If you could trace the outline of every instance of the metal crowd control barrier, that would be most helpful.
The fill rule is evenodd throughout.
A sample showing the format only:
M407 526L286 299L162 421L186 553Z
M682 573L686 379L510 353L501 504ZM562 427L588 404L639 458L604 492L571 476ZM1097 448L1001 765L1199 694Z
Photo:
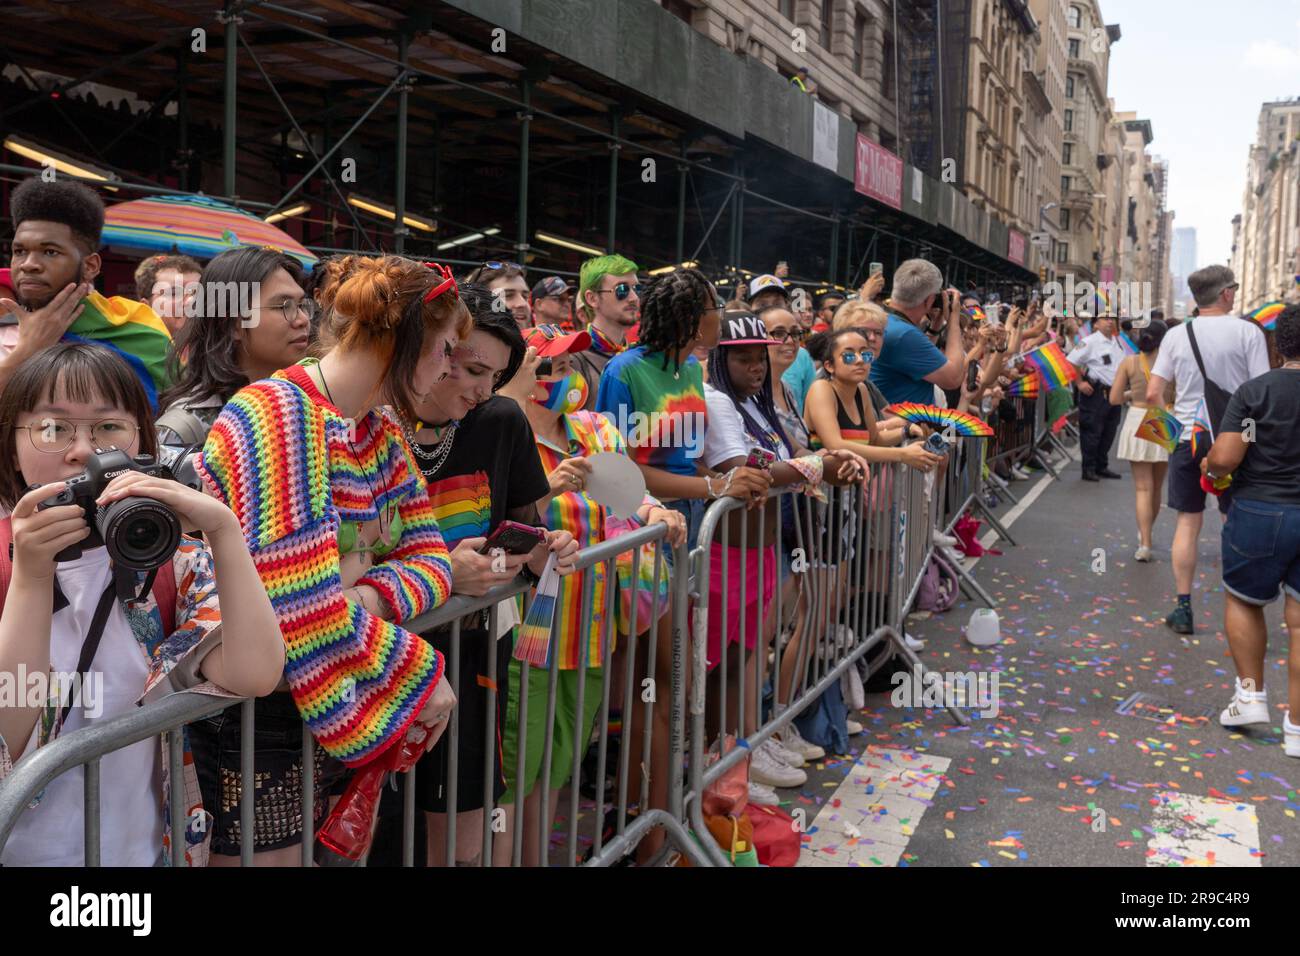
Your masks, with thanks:
M622 672L615 674L611 658L616 557L631 553L631 581L638 581L642 546L652 546L655 581L666 570L664 525L651 525L579 552L576 565L583 578L584 607L589 601L599 567L609 587L600 688L601 699L593 731L582 725L584 682L579 681L568 797L568 832L562 863L577 864L580 763L593 736L597 744L596 794L589 865L608 866L633 853L649 831L662 826L668 843L700 866L709 862L683 826L683 755L685 751L685 680L688 582L684 573L671 576L669 619L661 626L658 587L653 591L650 628L635 639L623 635ZM160 734L166 734L170 764L171 863L184 866L186 813L182 790L183 726L237 705L242 708L240 833L254 834L254 747L254 700L239 701L186 691L63 736L22 759L0 784L0 854L21 814L52 779L79 766L84 768L85 865L100 865L100 760L108 753ZM537 856L544 865L553 861L548 803L554 741L558 656L554 633L549 671L521 666L518 761L504 773L517 782L524 772L527 749L527 679L547 679L548 693L542 764L535 786L541 787ZM462 621L468 613L487 611L489 634L495 634L498 603L528 590L521 579L478 598L455 597L434 611L407 623L408 629L424 634L449 627L448 680L457 687L462 655ZM492 866L495 831L502 828L510 843L509 863L518 867L523 857L526 801L520 794L513 809L495 804L496 746L487 745L483 788L483 819L479 863ZM611 689L619 679L624 722L618 763L613 835L605 840L605 777L610 739ZM302 865L313 864L315 779L314 740L303 724ZM460 749L460 708L455 708L440 747L448 748L447 817L453 820L457 806L456 764ZM403 774L402 864L411 867L415 858L415 774ZM646 655L645 676L654 683L658 656L667 658L669 693L634 696L637 653ZM478 682L488 690L484 739L495 742L499 675L494 654L487 654L487 672ZM455 865L457 825L447 825L444 864ZM630 767L632 726L641 724L639 767ZM653 730L666 717L669 740L656 751ZM241 844L241 865L253 865L253 840ZM639 600L630 601L629 631L636 635ZM676 567L687 567L685 546L676 554ZM653 782L667 792L658 802L651 794ZM641 720L632 720L634 707L643 708ZM630 793L635 770L641 779ZM629 824L633 800L638 812Z

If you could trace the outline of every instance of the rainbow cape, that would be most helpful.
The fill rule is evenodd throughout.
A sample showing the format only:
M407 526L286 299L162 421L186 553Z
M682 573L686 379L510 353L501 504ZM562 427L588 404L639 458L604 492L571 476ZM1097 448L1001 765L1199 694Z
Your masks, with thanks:
M1171 412L1163 408L1149 407L1135 433L1135 437L1153 442L1171 453L1175 451L1181 437L1182 425Z
M1042 378L1042 383L1048 391L1066 386L1078 377L1077 370L1071 365L1062 349L1056 343L1048 343L1025 354L1023 358L1024 363Z
M1270 330L1275 328L1277 316L1285 309L1285 302L1275 301L1266 304L1249 313L1247 317L1259 324L1262 328Z
M889 405L884 411L884 416L895 416L911 423L926 425L944 432L951 427L956 436L963 437L992 437L994 433L989 425L975 416L965 412L933 405L906 402Z
M171 345L171 336L163 322L147 304L121 297L107 298L97 292L92 292L82 300L83 310L64 336L67 341L92 342L106 346L125 360L144 386L152 410L156 413L159 393L170 383L166 368L166 358Z

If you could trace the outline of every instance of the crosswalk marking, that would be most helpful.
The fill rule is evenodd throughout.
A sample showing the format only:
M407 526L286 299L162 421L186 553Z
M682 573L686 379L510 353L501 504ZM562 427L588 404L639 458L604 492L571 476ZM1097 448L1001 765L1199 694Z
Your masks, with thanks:
M1156 833L1147 843L1147 866L1261 866L1258 821L1255 808L1249 804L1191 795L1174 791L1157 793L1158 804L1153 809L1151 827Z
M893 866L898 863L950 764L950 759L900 748L869 746L811 824L797 866Z

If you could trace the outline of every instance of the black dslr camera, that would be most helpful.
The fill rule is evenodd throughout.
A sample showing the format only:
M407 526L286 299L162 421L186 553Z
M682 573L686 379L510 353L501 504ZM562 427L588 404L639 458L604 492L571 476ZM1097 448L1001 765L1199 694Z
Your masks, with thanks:
M169 561L179 546L182 530L178 516L169 506L152 498L129 496L99 508L95 501L114 477L132 471L177 481L193 488L200 488L200 480L192 465L192 455L183 452L171 455L166 463L158 462L147 454L130 458L125 452L115 449L94 454L88 459L83 473L68 480L65 490L38 505L39 510L75 504L80 506L90 527L90 536L60 551L55 560L61 562L79 559L85 550L106 546L114 565L137 571L150 571Z

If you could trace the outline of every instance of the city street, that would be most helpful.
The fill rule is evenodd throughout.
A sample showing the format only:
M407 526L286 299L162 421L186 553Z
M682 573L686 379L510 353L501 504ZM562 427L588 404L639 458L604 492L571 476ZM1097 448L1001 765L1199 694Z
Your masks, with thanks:
M857 753L819 763L799 792L782 791L786 812L805 808L810 825L800 866L1294 866L1300 863L1300 769L1282 753L1278 701L1285 695L1286 645L1277 604L1268 613L1270 636L1267 683L1275 726L1239 734L1219 727L1216 716L1232 695L1232 667L1223 633L1216 518L1207 517L1198 561L1195 635L1183 639L1161 623L1174 598L1167 555L1173 515L1166 509L1156 525L1156 561L1134 563L1130 480L1083 484L1074 463L1059 483L1046 476L1014 485L1022 499L1039 496L1008 528L1020 545L995 544L1005 553L978 559L973 574L999 602L1003 642L984 650L967 644L961 632L976 604L963 597L949 612L909 624L910 633L928 642L920 656L928 668L946 671L992 670L999 674L1000 714L960 729L943 710L895 710L886 694L869 695L864 734L851 739ZM1106 572L1093 573L1093 548L1106 549Z

